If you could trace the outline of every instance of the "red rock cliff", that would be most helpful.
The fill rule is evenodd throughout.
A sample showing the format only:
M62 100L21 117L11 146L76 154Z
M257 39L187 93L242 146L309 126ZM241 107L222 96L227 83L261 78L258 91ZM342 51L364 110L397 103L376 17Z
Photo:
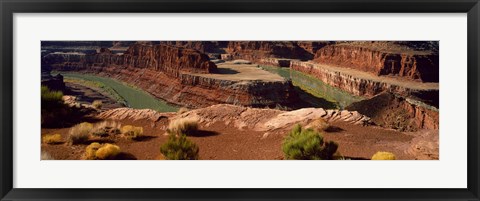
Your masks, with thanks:
M226 51L232 55L233 59L244 59L252 61L257 61L263 58L268 58L272 57L277 58L291 58L295 59L308 60L313 58L313 53L309 52L301 47L295 42L289 41L231 41L228 45Z
M95 66L96 65L101 64L101 66L119 65L126 67L137 68L145 68L157 71L160 71L172 76L178 77L180 72L209 73L215 70L216 66L214 63L210 62L208 56L196 50L188 49L160 44L158 45L154 45L134 44L128 48L128 50L122 55L114 55L107 51L101 51L97 54L88 56L87 63Z
M439 82L439 61L438 54L426 51L417 51L402 47L405 49L397 50L395 45L378 47L378 45L369 46L367 42L361 45L342 44L330 45L322 48L317 51L314 60L315 62L325 64L334 65L338 67L342 67L351 68L371 73L378 76L383 75L396 76L426 82Z
M438 130L439 126L439 112L436 108L422 104L421 102L395 95L392 93L383 93L369 99L354 103L346 108L348 110L354 110L359 112L372 118L372 121L378 125L403 131L416 131L422 129L429 129Z
M110 77L139 87L155 96L173 104L185 106L192 108L204 107L222 103L258 107L285 105L290 105L296 102L298 97L290 81L285 80L264 82L255 80L249 81L240 80L236 81L202 77L202 73L210 73L216 69L216 65L209 61L208 56L196 50L188 49L162 44L134 44L123 54L114 54L107 49L101 49L98 53L77 58L73 61L62 59L57 59L47 64L58 70L70 70L96 74L105 77Z

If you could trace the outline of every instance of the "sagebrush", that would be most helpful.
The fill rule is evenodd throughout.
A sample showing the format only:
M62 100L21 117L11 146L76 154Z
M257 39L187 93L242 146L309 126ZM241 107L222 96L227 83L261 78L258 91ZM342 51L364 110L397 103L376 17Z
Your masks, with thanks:
M191 135L195 134L198 130L198 121L197 119L187 118L183 118L181 119L177 119L170 122L167 131L168 133L178 135L180 134Z
M92 131L92 135L97 136L104 137L108 136L112 134L113 135L120 134L121 132L121 124L115 121L102 121L102 122L95 124L93 129Z
M121 128L121 132L124 137L129 139L136 140L140 139L143 135L143 127L138 127L130 125L126 125Z
M283 149L285 159L306 160L329 160L334 159L334 155L338 148L338 144L332 141L325 142L322 135L318 132L312 129L304 129L299 125L295 125L294 127L284 140L282 146L282 151Z
M187 139L188 138L184 135L170 135L168 141L160 147L160 151L167 160L197 160L199 157L199 147L193 142Z
M70 127L69 134L67 140L68 143L71 144L81 144L87 142L89 138L91 132L93 128L93 126L92 124L87 122L83 122L83 123L78 124L71 128Z

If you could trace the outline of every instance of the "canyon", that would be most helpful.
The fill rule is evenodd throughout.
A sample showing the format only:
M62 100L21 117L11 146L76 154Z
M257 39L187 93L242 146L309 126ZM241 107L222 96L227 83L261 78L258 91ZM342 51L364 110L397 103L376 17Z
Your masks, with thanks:
M128 47L123 53L116 53L105 47L97 49L96 53L90 54L76 52L70 53L50 53L42 58L42 68L61 71L72 71L95 74L100 76L113 78L138 87L161 99L173 104L190 108L202 108L217 104L229 104L256 107L272 107L301 108L299 96L290 80L266 73L257 67L262 65L286 68L314 77L324 83L356 96L366 99L362 104L367 105L388 93L402 98L392 102L404 109L400 111L415 120L399 128L410 131L421 129L438 129L439 86L438 81L439 68L438 53L438 43L417 41L409 42L321 41L172 41L144 42L131 43L114 43L116 49L123 45ZM389 121L376 121L376 123L388 127L397 127ZM255 63L235 64L239 59ZM356 110L368 113L357 106Z
M239 80L223 79L219 76L215 77L206 77L206 75L219 74L223 72L218 70L216 65L210 61L207 55L196 50L161 44L137 44L132 45L122 54L114 54L104 47L94 54L77 54L73 55L56 53L45 56L41 64L49 69L60 71L72 71L95 74L106 77L110 77L133 85L141 88L157 97L174 104L194 108L198 108L221 103L236 104L257 107L274 107L278 105L291 105L297 100L290 82L279 77L274 79L256 78L249 78L241 73L237 75L246 78ZM254 68L251 75L256 74L254 66L248 68Z
M58 144L42 143L42 150L50 154L55 159L81 159L87 145L93 142L112 143L121 147L123 159L161 160L166 158L159 151L159 146L166 144L172 134L171 126L178 122L195 122L196 132L184 135L200 148L199 159L235 160L239 159L258 160L287 159L283 147L286 137L296 125L313 129L321 134L326 140L338 143L338 160L370 159L378 151L392 152L399 160L439 160L439 70L438 41L92 41L42 41L41 84L52 90L64 91L59 111L42 110L42 137L53 134L59 135L62 140L69 139L71 130L85 121L94 125L111 123L122 129L126 125L142 128L141 140L126 139L124 131L119 135L90 136L88 143L70 144L62 142Z

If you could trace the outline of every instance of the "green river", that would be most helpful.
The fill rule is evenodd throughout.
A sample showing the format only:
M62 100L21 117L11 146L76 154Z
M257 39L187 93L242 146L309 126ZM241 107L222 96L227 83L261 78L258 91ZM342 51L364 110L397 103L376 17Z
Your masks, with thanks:
M97 76L77 73L66 72L58 72L61 74L66 78L81 79L94 82L98 82L111 88L120 96L124 99L129 107L137 109L151 109L162 112L176 112L179 108L171 105L164 101L156 98L150 94L142 90L132 87L127 84L118 81L114 79ZM52 74L59 73L56 72Z
M348 93L337 88L331 86L314 77L298 71L283 67L264 66L260 66L262 69L278 74L284 78L291 79L294 86L296 86L297 93L299 94L301 99L315 107L321 107L326 109L330 109L337 108L342 109L354 102L362 100L362 97L354 96Z

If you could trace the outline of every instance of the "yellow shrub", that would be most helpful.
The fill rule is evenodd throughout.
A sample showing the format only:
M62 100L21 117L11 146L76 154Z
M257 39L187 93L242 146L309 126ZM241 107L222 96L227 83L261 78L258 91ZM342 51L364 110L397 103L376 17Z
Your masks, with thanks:
M113 159L119 154L121 150L120 149L117 145L109 144L104 144L102 145L96 142L94 142L86 147L83 159L88 160L109 159Z
M49 134L51 135L46 135L42 137L42 142L45 143L50 144L54 144L61 143L62 141L62 136L59 134Z
M136 127L131 125L127 125L122 127L121 131L124 137L135 140L140 138L143 134L143 127Z
M67 140L69 144L78 144L85 143L89 138L90 132L92 131L93 127L92 123L84 122L80 124L78 124L76 125L69 130L69 134Z
M198 120L194 119L178 119L171 122L170 123L168 127L167 132L174 134L180 135L181 134L190 135L195 133L198 129Z
M96 159L96 154L97 150L102 146L99 143L95 142L91 144L86 147L84 156L83 158L87 160L92 160Z
M396 158L394 154L389 152L382 152L380 151L376 153L372 156L371 160L395 160Z
M97 159L112 159L120 153L120 147L112 144L108 144L108 143L104 145L96 151L96 155L95 153Z

